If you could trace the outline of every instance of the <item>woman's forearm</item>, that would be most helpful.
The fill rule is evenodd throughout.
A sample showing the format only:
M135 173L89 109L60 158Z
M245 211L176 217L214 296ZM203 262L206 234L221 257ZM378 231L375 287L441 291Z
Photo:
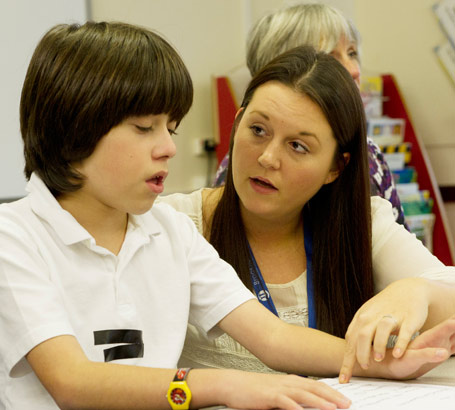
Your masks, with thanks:
M446 283L439 281L427 279L422 279L426 281L426 286L428 293L428 316L422 330L426 330L432 328L455 314L455 285ZM454 282L455 280L455 273L454 275Z

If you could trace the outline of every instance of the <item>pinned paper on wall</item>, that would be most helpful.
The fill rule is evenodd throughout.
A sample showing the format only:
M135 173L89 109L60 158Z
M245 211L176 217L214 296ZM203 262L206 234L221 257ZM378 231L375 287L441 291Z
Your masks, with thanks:
M437 17L441 27L448 39L451 43L452 47L455 48L455 0L442 0L433 6L433 10Z
M442 66L455 85L455 49L448 40L445 44L438 46L434 48L434 52L435 52L439 62Z
M442 0L433 6L433 10L437 18L443 32L447 38L446 42L435 47L434 50L439 62L455 85L455 0Z

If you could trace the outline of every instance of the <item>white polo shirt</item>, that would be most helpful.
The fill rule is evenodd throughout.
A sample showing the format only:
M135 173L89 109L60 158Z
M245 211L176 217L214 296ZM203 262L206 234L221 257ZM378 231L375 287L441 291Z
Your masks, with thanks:
M188 321L207 332L218 333L214 327L229 312L254 296L241 282L232 268L218 257L217 252L198 232L188 217L165 204L156 204L149 213L138 216L130 216L125 241L118 255L96 245L95 240L67 211L63 210L39 177L33 174L27 188L30 195L18 201L0 206L0 358L0 409L24 409L56 408L55 404L37 379L24 357L32 348L49 338L64 334L75 335L89 359L98 362L114 360L118 363L167 368L175 367L183 346Z

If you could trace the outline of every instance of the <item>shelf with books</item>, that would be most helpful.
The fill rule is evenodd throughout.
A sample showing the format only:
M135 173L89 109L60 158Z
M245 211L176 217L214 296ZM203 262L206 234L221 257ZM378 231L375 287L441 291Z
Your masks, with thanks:
M403 208L406 221L408 227L424 244L431 252L433 249L433 231L435 216L432 212L434 201L428 190L421 190L419 186L417 169L410 165L412 154L412 144L408 142L404 142L404 128L405 120L400 118L393 118L382 116L368 118L368 136L379 146L392 173Z
M411 144L412 150L412 154L408 165L416 170L416 178L419 186L418 190L427 191L428 198L432 198L432 212L434 215L434 222L431 248L433 253L444 263L448 265L455 265L455 250L453 238L450 230L441 194L430 162L424 145L415 131L404 100L402 96L397 83L393 75L389 74L381 75L383 90L383 94L382 115L386 116L393 119L404 119L403 142Z
M408 228L423 242L426 247L433 251L433 231L436 215L432 212L434 203L429 190L420 188L418 180L418 173L415 167L411 165L413 143L404 141L406 118L391 117L384 115L383 102L388 98L383 95L383 82L380 76L375 77L363 77L361 84L361 93L367 117L367 134L380 148L394 178L398 194L402 204Z

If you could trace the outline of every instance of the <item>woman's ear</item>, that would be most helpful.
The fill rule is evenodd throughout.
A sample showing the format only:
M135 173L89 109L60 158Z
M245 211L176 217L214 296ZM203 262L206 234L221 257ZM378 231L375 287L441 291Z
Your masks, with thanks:
M235 115L235 119L237 120L237 117L244 111L244 107L240 107L237 111Z
M350 154L349 152L345 152L344 154L343 152L343 159L344 165L343 163L343 168L348 165L348 164L350 161Z
M244 107L240 107L236 113L235 115L234 124L234 132L237 132L238 125L243 115L244 111Z
M324 183L324 184L328 184L336 180L340 174L343 170L345 166L349 163L350 159L350 153L346 152L342 154L342 160L336 162L333 168L329 173Z

